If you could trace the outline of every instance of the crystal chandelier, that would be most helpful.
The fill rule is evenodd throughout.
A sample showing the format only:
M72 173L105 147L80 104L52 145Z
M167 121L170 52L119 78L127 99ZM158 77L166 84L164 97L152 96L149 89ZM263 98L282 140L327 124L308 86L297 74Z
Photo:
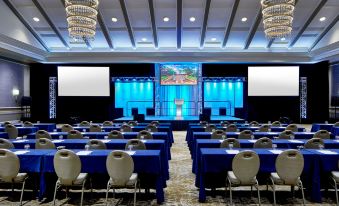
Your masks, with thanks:
M291 34L292 28L293 14L295 6L295 0L261 0L262 10L263 17L264 29L266 36L267 37L271 39L274 38L280 38L288 36Z
M95 35L96 31L96 26L98 10L98 4L99 4L98 0L65 0L65 8L67 16L68 27L69 35L72 41L80 43L90 40L90 41L94 40Z

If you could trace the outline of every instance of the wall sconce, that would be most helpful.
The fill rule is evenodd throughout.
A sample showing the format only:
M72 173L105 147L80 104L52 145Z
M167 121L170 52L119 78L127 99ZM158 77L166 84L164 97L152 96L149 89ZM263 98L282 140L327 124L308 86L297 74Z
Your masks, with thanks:
M18 97L20 93L19 89L13 89L12 92L13 97L15 98L15 102L17 103L18 99Z

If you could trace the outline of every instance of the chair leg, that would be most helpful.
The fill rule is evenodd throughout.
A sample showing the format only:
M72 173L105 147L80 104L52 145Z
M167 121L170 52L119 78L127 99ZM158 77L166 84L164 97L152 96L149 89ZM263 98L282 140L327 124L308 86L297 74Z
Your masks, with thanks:
M336 200L336 204L339 205L338 198L338 190L336 181L333 177L332 180L334 181L334 185L333 185L335 190Z
M55 206L56 193L59 186L58 180L55 185L54 195L53 200L53 205Z
M136 200L137 186L137 181L134 186L134 206L136 206Z
M82 185L81 199L80 205L82 206L83 204L83 198L84 192L84 188L86 181L85 179Z
M303 205L305 205L305 199L304 194L303 185L301 180L299 180L299 187L301 190L303 201Z
M24 192L25 184L26 178L23 182L22 187L20 199L20 206L22 205L23 194Z
M106 197L106 206L108 205L108 197L110 186L109 180L107 184Z
M256 181L256 185L255 185L257 190L258 196L258 198L259 206L261 205L261 200L259 186L258 181Z
M228 178L229 189L230 195L230 205L232 206L233 204L232 193L232 189L231 182Z
M272 184L273 196L274 206L276 206L276 199L275 190L275 186L274 182L270 177Z

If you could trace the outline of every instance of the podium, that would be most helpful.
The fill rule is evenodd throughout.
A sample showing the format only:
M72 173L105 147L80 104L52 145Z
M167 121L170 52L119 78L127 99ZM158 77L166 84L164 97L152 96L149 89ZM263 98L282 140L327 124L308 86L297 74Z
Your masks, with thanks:
M181 120L182 118L182 106L184 102L184 99L175 99L174 102L176 106L176 118L177 120Z

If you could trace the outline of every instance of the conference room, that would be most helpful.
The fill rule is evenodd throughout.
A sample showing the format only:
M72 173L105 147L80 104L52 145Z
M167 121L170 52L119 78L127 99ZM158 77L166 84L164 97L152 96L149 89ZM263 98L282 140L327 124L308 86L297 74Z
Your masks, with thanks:
M1 0L0 5L0 205L98 205L178 205L182 206L251 205L339 205L339 14L339 0L61 0Z

